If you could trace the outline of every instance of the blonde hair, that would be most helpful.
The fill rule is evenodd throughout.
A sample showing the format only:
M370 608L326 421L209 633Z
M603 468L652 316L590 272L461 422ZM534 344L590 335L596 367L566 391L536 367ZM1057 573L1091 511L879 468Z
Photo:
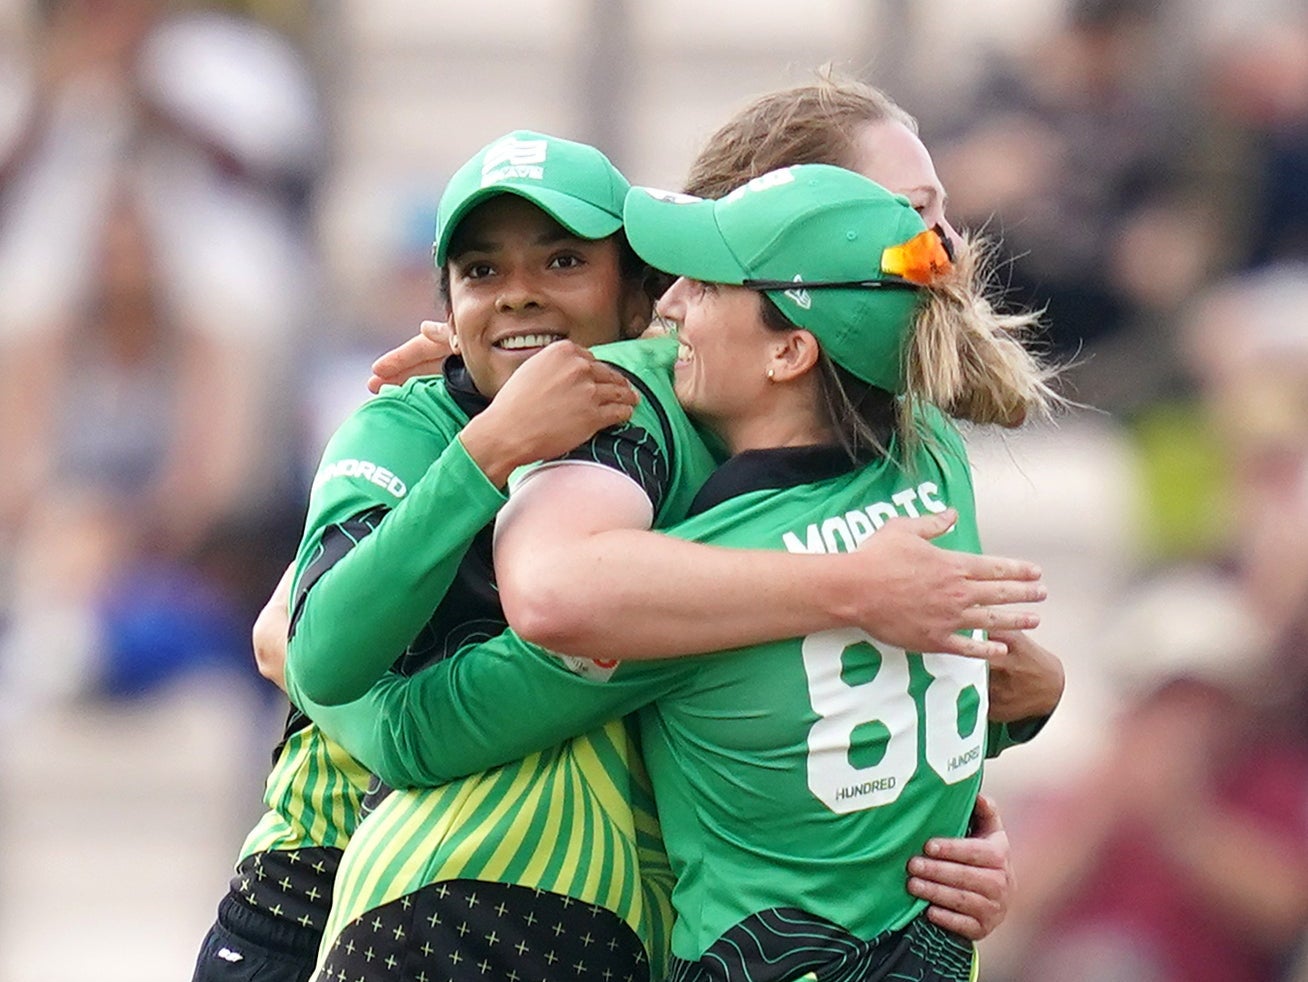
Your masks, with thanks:
M997 309L991 299L994 245L986 240L966 235L952 270L925 291L925 301L916 318L906 357L906 393L901 401L900 430L911 440L914 420L918 419L921 404L932 404L955 419L1014 428L1033 416L1047 417L1066 401L1049 386L1060 370L1037 356L1028 345L1041 324L1038 312L1004 313Z
M822 69L816 82L763 95L740 110L710 137L689 168L685 191L698 197L719 198L753 178L779 168L798 164L823 163L855 169L855 140L860 129L870 123L893 119L917 133L917 121L880 90L860 81L837 77L830 68Z
M1046 364L1026 346L1041 324L1039 313L1001 313L992 301L994 243L968 234L951 273L927 290L906 356L906 393L899 403L897 429L910 450L918 438L921 406L928 402L956 419L1015 428L1030 416L1047 416L1065 401L1049 387L1059 369ZM699 197L719 198L751 179L778 168L800 164L825 163L857 170L856 137L866 125L893 119L917 134L917 121L883 91L860 81L839 77L827 66L813 83L765 94L744 107L710 137L690 167L685 190ZM852 447L878 444L878 427L857 422L878 404L836 372L824 384L827 413L838 425L841 441Z

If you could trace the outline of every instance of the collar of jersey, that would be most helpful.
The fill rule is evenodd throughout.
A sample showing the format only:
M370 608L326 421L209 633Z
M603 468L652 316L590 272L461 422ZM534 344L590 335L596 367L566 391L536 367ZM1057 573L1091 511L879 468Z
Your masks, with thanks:
M447 390L454 401L470 418L485 410L490 405L490 400L476 389L461 357L457 355L449 355L443 364L442 373L445 380Z
M696 515L736 496L759 490L778 490L821 481L845 474L863 466L867 462L853 460L845 449L838 445L826 444L744 451L729 458L710 476L692 501L688 515Z

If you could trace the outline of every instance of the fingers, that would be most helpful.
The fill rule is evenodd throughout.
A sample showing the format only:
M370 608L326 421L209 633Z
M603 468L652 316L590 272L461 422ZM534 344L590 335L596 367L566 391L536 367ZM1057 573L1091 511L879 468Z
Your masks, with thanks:
M923 856L914 857L908 864L910 893L929 902L928 917L936 924L975 940L985 937L1003 920L1012 886L1008 842L998 811L992 799L979 794L972 815L972 834L965 838L933 838L926 843Z
M390 350L375 360L371 366L371 371L376 375L386 378L395 376L400 368L409 364L413 361L412 353L415 348L425 348L429 343L426 338L420 336L409 339L397 347Z
M980 581L993 580L1034 581L1042 578L1042 570L1037 564L1024 560L984 555L961 555L960 560L966 575L971 579Z
M430 341L446 346L449 344L450 334L448 326L445 322L430 320L423 320L420 325L420 333Z
M602 429L628 422L632 414L632 406L628 404L621 404L611 403L600 408L599 413L602 423L597 429Z
M434 321L422 321L418 335L382 355L371 366L372 377L368 381L368 387L375 395L383 384L400 384L408 379L422 375L439 374L444 361L451 351L449 330L445 323Z
M914 858L910 863L910 872L935 880L948 872L947 881L956 886L977 885L966 877L967 871L975 869L989 870L1003 870L1007 862L1008 852L1006 836L982 837L980 832L970 836L953 838L932 838L925 847L925 855Z
M948 507L944 511L914 518L902 518L892 519L887 525L899 526L910 532L928 540L935 538L945 533L956 524L958 516L956 510Z
M978 888L955 886L927 876L910 876L907 886L909 893L930 903L942 920L931 919L945 927L948 921L951 929L976 941L985 936L1003 919L1004 907L998 897L1003 895L1002 873L990 870L988 881L978 883Z
M960 628L970 630L984 630L990 632L1007 632L1033 629L1039 626L1040 620L1039 615L1031 611L1002 606L982 606L978 605L963 611L960 620ZM1005 603L1002 601L988 601L992 603Z
M976 638L970 634L959 634L951 633L931 645L931 650L944 654L953 654L971 658L990 660L998 659L1007 654L1008 648L1004 642L992 639L986 640Z
M395 373L388 374L384 376L375 373L368 378L367 389L374 394L378 394L384 385L401 385L410 378L441 375L443 370L444 357L437 359L414 363Z
M595 385L595 399L602 404L616 403L627 406L634 406L640 401L635 389L623 381L618 383L599 382Z
M985 606L1001 604L1038 603L1046 599L1048 594L1047 586L1039 579L1016 578L1008 579L980 579L969 576L968 587L973 603L978 606Z
M386 383L398 383L421 374L438 374L440 365L449 352L448 347L436 347L426 336L416 336L380 356L370 367L372 374Z
M627 422L631 417L634 407L638 401L638 396L634 389L624 381L620 384L601 384L596 386L594 405L602 424L597 428L601 429Z
M978 794L974 807L971 822L971 836L976 837L988 836L1004 831L1001 818L995 801L986 794Z
M932 905L927 908L927 917L933 923L942 928L972 941L980 941L990 934L992 929L988 929L975 918Z
M630 384L626 376L612 365L595 359L588 351L586 353L592 360L591 373L593 378L598 382L630 388Z

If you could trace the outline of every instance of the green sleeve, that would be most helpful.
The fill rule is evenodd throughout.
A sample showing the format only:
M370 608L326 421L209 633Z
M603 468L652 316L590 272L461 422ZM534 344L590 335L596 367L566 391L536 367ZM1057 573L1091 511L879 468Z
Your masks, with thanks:
M988 723L987 748L986 758L995 758L1008 748L1028 742L1033 739L1044 727L1050 718L1049 714L1008 723Z
M444 427L400 398L378 398L363 406L329 442L310 503L310 512L299 555L286 668L287 681L304 698L331 705L359 698L407 648L442 600L473 537L492 519L505 500L452 435L458 421L444 420ZM361 530L347 521L367 513L381 515ZM362 460L371 477L354 474Z
M345 705L322 706L292 691L293 699L323 731L391 787L431 787L550 748L648 704L688 680L695 670L694 659L621 663L611 672L586 661L591 677L584 677L572 668L583 660L555 656L506 632L484 643L469 647L408 677L389 672L361 698Z

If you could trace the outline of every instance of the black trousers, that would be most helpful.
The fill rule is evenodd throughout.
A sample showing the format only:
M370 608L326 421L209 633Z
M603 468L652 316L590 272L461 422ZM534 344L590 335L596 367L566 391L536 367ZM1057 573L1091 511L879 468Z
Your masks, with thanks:
M633 930L612 911L558 894L520 886L473 880L455 880L432 884L374 910L348 925L334 942L325 960L320 982L440 982L468 980L491 982L649 982L649 963L643 946Z
M321 937L320 931L302 929L293 924L269 916L266 912L252 907L233 893L229 893L220 903L216 920L203 941L195 966L192 982L308 982L312 976Z

